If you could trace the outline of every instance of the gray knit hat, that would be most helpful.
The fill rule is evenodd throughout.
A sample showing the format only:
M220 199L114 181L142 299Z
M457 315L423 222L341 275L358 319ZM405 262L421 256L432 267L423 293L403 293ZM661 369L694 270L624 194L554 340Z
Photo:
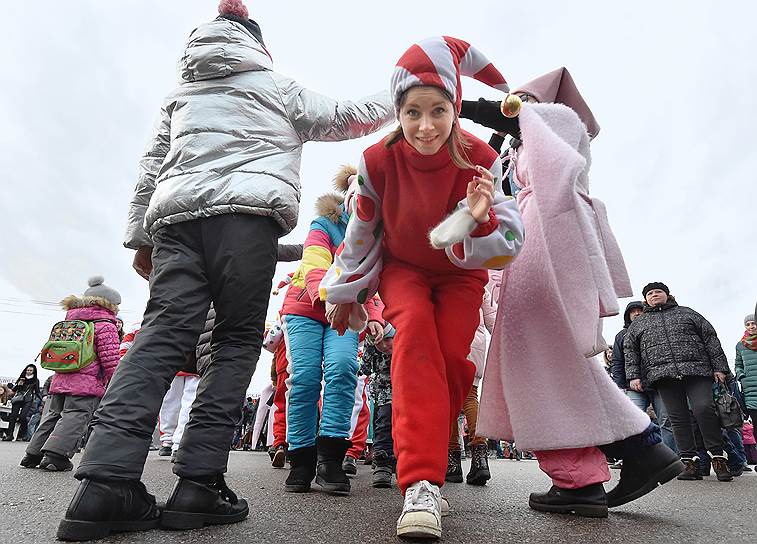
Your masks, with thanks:
M749 321L755 321L755 314L748 314L744 319L744 325L746 326Z
M117 306L121 304L121 296L116 290L104 284L104 278L101 276L94 276L88 279L89 288L82 294L85 296L100 297Z

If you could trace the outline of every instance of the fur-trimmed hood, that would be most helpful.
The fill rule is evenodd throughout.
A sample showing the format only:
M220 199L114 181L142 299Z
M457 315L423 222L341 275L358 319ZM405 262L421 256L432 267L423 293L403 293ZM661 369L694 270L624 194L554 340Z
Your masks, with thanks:
M71 295L61 300L61 306L66 310L70 310L76 308L81 308L95 306L99 306L110 311L116 316L118 313L118 306L102 297L92 296L81 296Z
M321 196L316 200L315 209L317 215L325 217L338 224L344 210L343 204L345 199L340 195L333 193L328 193Z

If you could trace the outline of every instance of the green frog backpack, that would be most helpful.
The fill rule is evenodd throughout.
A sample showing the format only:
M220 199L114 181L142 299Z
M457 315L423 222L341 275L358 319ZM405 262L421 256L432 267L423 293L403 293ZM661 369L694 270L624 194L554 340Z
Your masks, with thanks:
M42 368L60 373L76 372L92 363L96 357L94 347L95 323L99 321L111 322L107 320L84 321L80 320L68 320L56 323L53 327L48 340L43 347L40 355Z

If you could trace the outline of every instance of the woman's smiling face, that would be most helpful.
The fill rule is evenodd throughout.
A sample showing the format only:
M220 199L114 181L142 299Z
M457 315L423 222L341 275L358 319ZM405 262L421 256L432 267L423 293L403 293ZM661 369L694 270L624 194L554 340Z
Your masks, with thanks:
M450 136L455 118L454 107L452 103L443 91L435 87L429 86L417 86L408 90L403 98L400 110L399 119L405 139L420 153L424 155L433 155L445 144Z

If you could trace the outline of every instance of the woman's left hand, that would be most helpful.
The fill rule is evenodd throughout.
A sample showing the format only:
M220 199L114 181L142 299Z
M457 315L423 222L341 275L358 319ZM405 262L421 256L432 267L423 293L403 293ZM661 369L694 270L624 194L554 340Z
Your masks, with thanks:
M352 307L352 303L346 303L344 304L337 304L333 314L331 317L331 324L332 329L336 330L339 336L343 336L349 328L349 320Z
M467 203L471 214L478 223L486 223L489 219L489 211L494 201L494 176L484 167L477 165L475 168L479 175L474 177L467 187Z
M724 385L726 384L726 379L727 377L725 373L716 371L714 374L715 381Z

